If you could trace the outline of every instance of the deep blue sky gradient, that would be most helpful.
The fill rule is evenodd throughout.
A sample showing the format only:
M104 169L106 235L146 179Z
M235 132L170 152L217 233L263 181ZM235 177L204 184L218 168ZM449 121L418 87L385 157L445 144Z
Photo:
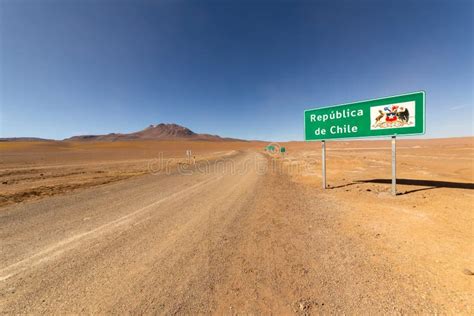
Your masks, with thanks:
M0 137L31 136L60 139L74 135L137 131L154 123L171 122L181 124L195 131L239 138L274 140L303 140L303 109L425 90L427 95L427 137L440 137L473 135L474 78L473 49L473 1L211 1L118 1L66 0L62 1L0 0Z

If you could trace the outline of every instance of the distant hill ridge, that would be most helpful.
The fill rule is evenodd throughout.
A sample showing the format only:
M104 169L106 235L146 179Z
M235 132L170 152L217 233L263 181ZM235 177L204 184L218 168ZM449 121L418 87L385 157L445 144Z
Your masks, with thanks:
M177 124L169 124L162 123L155 125L151 125L140 131L126 134L112 133L105 135L83 135L75 136L65 139L67 141L111 141L134 140L175 140L182 139L193 140L216 141L242 141L239 139L227 138L223 138L217 135L203 134L196 133L187 128Z
M51 139L47 139L34 137L13 137L11 138L0 138L0 142L35 142L48 141L52 141Z
M79 135L64 139L64 141L116 141L139 140L190 140L213 141L246 141L241 139L229 138L224 138L217 135L203 134L196 133L189 129L180 125L171 123L171 124L160 123L156 125L151 125L141 131L130 133L112 133L104 135ZM52 141L54 140L31 137L14 137L12 138L0 138L0 142L43 141Z

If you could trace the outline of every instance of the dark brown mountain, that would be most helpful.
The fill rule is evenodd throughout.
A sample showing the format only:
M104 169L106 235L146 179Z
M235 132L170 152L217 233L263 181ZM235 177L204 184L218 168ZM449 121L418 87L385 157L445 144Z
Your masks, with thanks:
M74 136L64 140L71 141L112 141L135 140L176 140L180 139L191 140L218 141L242 141L238 139L224 138L216 135L204 134L198 134L185 127L175 124L166 124L162 123L157 125L151 125L143 130L137 132L125 134L115 133L104 135L86 135Z

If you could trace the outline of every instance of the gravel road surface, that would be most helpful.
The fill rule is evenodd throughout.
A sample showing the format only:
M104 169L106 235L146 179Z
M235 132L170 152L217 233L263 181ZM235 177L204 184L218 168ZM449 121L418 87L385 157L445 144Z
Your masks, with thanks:
M158 313L171 314L296 313L345 312L350 313L373 312L433 312L438 310L436 305L404 287L412 281L405 276L392 273L389 263L352 237L337 229L344 214L329 200L319 197L317 193L291 181L282 173L272 169L268 157L256 152L243 152L221 163L212 163L204 170L166 175L148 175L50 198L6 207L0 213L0 310L5 313Z

